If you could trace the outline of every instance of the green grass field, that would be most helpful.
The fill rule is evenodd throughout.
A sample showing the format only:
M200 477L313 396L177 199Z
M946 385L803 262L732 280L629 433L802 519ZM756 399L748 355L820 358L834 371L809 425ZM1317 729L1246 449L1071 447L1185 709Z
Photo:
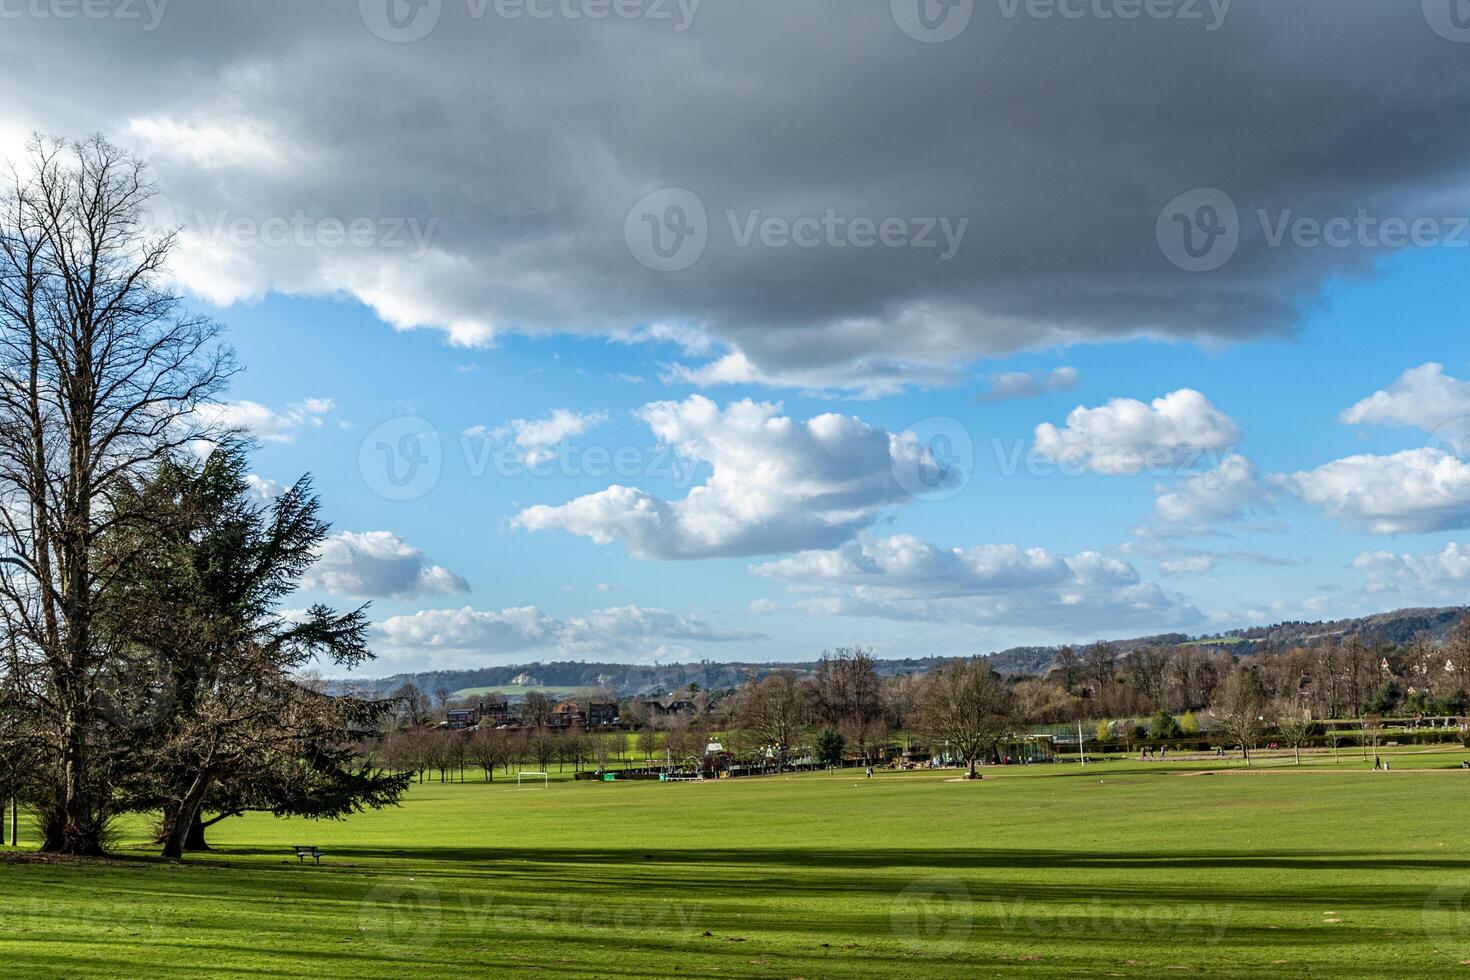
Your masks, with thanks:
M819 774L694 784L555 782L547 789L516 790L513 783L419 784L401 808L322 825L253 815L214 828L215 852L172 865L150 855L141 819L120 828L120 859L103 863L46 862L25 854L0 863L0 961L5 973L33 976L466 976L522 971L543 976L855 977L902 976L1420 975L1470 972L1470 915L1460 914L1470 889L1470 772L1457 768L1465 753L1405 751L1387 772L1370 772L1350 753L1336 767L1319 759L1299 772L1275 759L1251 772L1197 773L1219 762L1149 764L1127 761L988 770L980 783L955 782L953 773ZM289 850L294 843L319 845L329 854L322 866L298 865Z

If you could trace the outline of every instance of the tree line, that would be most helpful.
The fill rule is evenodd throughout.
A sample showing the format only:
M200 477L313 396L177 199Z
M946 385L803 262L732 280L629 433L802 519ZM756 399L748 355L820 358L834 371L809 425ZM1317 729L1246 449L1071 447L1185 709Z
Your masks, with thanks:
M798 753L832 764L845 760L878 762L898 748L942 752L974 767L1000 757L1003 743L1033 726L1086 724L1089 738L1170 741L1200 734L1201 728L1246 756L1267 733L1298 752L1328 719L1354 721L1367 745L1385 716L1463 716L1470 704L1470 622L1461 622L1442 643L1425 634L1403 645L1366 643L1356 635L1323 637L1309 646L1237 656L1220 648L1185 644L1149 646L1121 654L1107 643L1064 649L1044 676L1000 675L981 657L947 661L924 673L882 677L870 649L846 646L824 654L811 671L775 670L718 696L691 690L695 710L687 716L657 717L638 711L638 700L624 702L621 724L636 733L633 753L624 756L625 735L549 731L550 701L533 693L541 708L523 711L517 731L479 732L467 738L441 732L447 747L406 749L426 737L403 732L383 749L392 767L420 771L434 766L410 763L414 753L449 752L490 770L528 762L543 769L552 759L576 767L593 760L691 763L703 758L706 743L717 736L732 756L782 767ZM1119 730L1118 721L1139 718Z

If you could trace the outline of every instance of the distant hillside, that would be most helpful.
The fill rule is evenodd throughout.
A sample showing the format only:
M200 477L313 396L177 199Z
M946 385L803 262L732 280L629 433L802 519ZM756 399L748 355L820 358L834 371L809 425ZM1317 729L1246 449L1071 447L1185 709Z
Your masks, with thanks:
M1055 663L1062 646L1044 647L1016 647L988 655L993 668L1001 674L1021 674L1040 675L1046 673ZM1191 638L1185 634L1171 633L1120 640L1109 641L1120 656L1141 648L1151 646L1176 646L1190 642Z
M396 674L388 677L356 681L386 695L409 681L431 695L440 688L453 692L468 690L518 692L537 690L553 694L572 689L606 688L624 696L679 692L688 688L691 683L710 691L734 688L751 676L759 678L773 671L783 669L804 673L815 668L815 662L793 663L724 663L706 661L661 666L576 662L537 663L447 671ZM927 658L880 661L879 672L886 676L928 671L935 661ZM530 687L515 683L534 680Z
M447 671L396 674L388 677L355 681L385 695L410 682L431 695L442 688L451 692L500 690L511 692L539 689L554 695L576 689L608 689L624 696L679 692L696 683L701 689L716 691L736 687L748 677L760 678L780 668L804 673L814 669L815 663L729 663L703 662L660 666L574 662L537 663ZM1405 609L1353 619L1319 622L1293 621L1196 637L1175 633L1109 641L1119 656L1147 646L1187 646L1216 648L1240 655L1253 651L1305 645L1332 637L1339 638L1355 635L1370 644L1405 644L1423 632L1441 642L1464 616L1470 613L1470 606L1429 609ZM995 669L1002 674L1042 675L1055 664L1061 646L1010 648L987 656ZM879 661L879 673L888 677L925 672L945 659L925 657Z
M1302 645L1330 637L1342 637L1356 635L1368 644L1405 644L1421 633L1426 633L1441 643L1459 621L1470 611L1470 607L1404 609L1355 619L1320 622L1284 622L1273 626L1234 631L1229 635L1251 640L1272 648Z

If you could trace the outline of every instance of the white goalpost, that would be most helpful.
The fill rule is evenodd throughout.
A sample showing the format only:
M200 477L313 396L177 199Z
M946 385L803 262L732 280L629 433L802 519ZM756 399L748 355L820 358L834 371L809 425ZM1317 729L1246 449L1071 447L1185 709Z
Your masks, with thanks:
M549 788L548 772L533 772L519 771L517 774L517 790L523 788L523 779L530 778L531 782L531 788L535 788L533 784L538 777L542 784L543 789Z

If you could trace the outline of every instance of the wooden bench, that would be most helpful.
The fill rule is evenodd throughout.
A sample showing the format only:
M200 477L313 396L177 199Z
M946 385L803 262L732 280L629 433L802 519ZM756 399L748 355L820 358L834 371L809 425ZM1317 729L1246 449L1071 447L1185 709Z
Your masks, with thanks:
M304 863L304 859L309 856L313 858L318 865L323 854L315 845L308 846L306 845L294 845L293 849L299 863Z

